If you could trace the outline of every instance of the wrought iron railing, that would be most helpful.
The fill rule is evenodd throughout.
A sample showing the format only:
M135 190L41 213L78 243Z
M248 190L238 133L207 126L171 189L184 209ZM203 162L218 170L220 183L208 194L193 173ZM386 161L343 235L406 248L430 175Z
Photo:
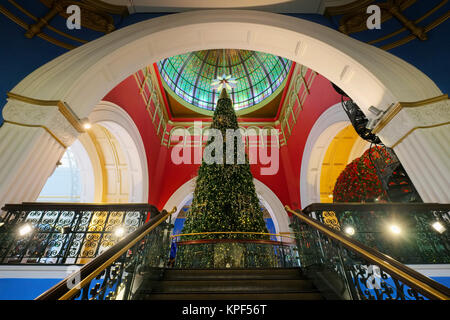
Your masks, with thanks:
M117 243L121 236L133 232L154 214L159 213L155 207L147 204L94 204L38 203L23 203L21 204L7 204L1 209L7 212L0 221L0 264L83 264L89 261Z
M450 263L450 210L450 204L406 203L366 203L362 204L348 203L322 203L309 205L302 211L335 229L347 232L354 239L364 244L388 255L405 264L445 264Z
M177 211L175 207L171 212L163 211L155 215L151 219L114 245L50 289L39 296L35 300L130 300L143 281L144 273L147 278L152 270L160 271L167 265L170 245L170 231L173 226L170 219L171 215Z
M299 252L301 267L308 276L315 280L316 284L324 294L328 292L334 296L342 299L361 300L414 300L435 299L450 300L450 289L421 274L386 255L357 241L332 227L318 221L299 211L294 211L287 207L285 208L292 216L292 222L291 226L294 231Z
M299 267L299 260L296 246L291 237L286 235L264 233L246 232L203 232L205 233L185 234L172 236L180 240L172 242L171 265L174 268L187 269L210 269L243 268L249 269L256 268L286 268ZM269 236L276 236L286 241L278 241L266 239L240 239L239 236L257 236L269 238ZM192 240L184 240L179 238L192 236L193 234L198 239ZM222 238L231 235L238 237L230 239Z

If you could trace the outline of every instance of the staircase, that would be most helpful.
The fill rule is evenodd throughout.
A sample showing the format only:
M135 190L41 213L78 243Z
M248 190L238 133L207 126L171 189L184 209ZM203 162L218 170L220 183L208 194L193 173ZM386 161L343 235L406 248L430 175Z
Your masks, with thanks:
M251 300L323 300L324 298L311 281L304 276L299 268L284 269L214 269L210 270L198 269L165 269L157 281L150 278L145 276L133 299L140 300L238 300L242 299Z

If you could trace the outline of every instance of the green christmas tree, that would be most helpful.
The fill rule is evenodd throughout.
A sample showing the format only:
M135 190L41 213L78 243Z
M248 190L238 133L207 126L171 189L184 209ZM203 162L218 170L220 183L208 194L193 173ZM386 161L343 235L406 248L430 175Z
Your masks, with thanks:
M231 148L231 144L227 144L227 129L238 130L238 122L231 100L224 88L219 98L212 122L211 129L220 130L223 141L223 148L221 154L210 153L214 156L222 157L224 163L206 163L204 157L198 173L192 204L187 214L182 233L227 232L243 232L268 233L255 189L248 159L244 152L244 162L239 164L238 141L242 137L236 134L232 152L234 162L227 161L227 147ZM219 233L216 234L183 236L181 240L208 239L270 239L267 235L257 234ZM217 252L220 246L216 244L210 247L196 248L202 251L202 259L204 264L212 265L217 258ZM177 256L181 263L186 263L196 258L194 246L179 246ZM274 253L266 249L256 249L252 254L259 257L255 263L261 264L268 261L268 256ZM225 251L236 250L236 245L227 244L222 247L222 254L227 255ZM210 137L205 148L205 152L214 141L214 137ZM247 246L245 254L249 254Z

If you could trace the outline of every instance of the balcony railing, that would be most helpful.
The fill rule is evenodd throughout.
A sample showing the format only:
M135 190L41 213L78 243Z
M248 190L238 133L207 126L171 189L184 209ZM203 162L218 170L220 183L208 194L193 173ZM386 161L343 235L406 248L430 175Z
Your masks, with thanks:
M172 236L179 240L173 242L171 256L173 262L172 267L183 269L208 269L243 268L247 269L260 268L286 268L299 267L300 265L296 244L290 236L278 234L247 232L203 232L205 233L183 234ZM284 241L269 240L270 236L284 239ZM194 235L196 240L185 240L182 238L188 238ZM249 236L253 236L262 239L244 239ZM233 238L225 238L230 236Z
M150 277L158 278L159 274L167 264L170 245L170 239L169 234L172 227L171 216L176 211L176 207L170 212L164 211L158 212L148 221L114 245L84 265L78 270L39 296L35 300L131 300L144 279Z
M319 203L310 205L303 210L304 213L333 228L344 232L356 240L368 246L386 254L405 264L450 264L450 233L446 231L450 229L450 204L406 203Z
M114 245L123 236L134 231L159 210L149 204L76 204L54 203L23 203L21 204L9 204L1 209L7 212L0 221L0 264L84 264Z
M191 268L276 268L299 267L314 281L321 292L342 299L388 299L395 300L450 299L450 289L411 269L390 255L355 239L360 227L354 224L355 232L351 235L341 231L344 227L343 213L370 212L374 217L365 218L392 222L392 215L381 216L377 213L384 211L407 220L395 220L406 234L418 226L404 221L422 221L423 226L431 226L427 232L436 231L438 235L445 237L446 231L435 227L434 219L439 220L444 230L449 228L447 205L432 205L366 204L362 205L336 204L313 205L304 210L317 218L312 218L304 213L285 208L291 214L293 234L260 234L256 237L245 232L229 232L235 235L221 236L212 231L199 239L199 234L176 235L178 248L174 265L170 262L171 230L173 226L169 218L176 210L159 212L152 206L144 204L132 205L112 205L26 203L19 205L8 205L3 208L7 213L2 219L0 243L3 263L34 263L83 264L72 274L39 297L44 300L61 299L131 299L144 282L149 286L160 278L166 267ZM427 211L432 213L423 213L428 220L417 219L416 212ZM122 236L115 235L114 230L119 227L124 228ZM441 238L443 248L449 244L447 238ZM91 254L83 255L83 248L91 248ZM271 235L283 240L268 240ZM379 242L381 237L372 236ZM103 244L102 241L109 241L109 245ZM185 264L190 261L196 264Z
M285 208L292 216L292 226L296 237L302 269L310 278L314 279L321 291L341 299L350 300L416 300L435 299L450 300L450 289L439 283L406 266L389 256L377 250L359 242L330 226L320 222L299 211L294 211L287 207Z

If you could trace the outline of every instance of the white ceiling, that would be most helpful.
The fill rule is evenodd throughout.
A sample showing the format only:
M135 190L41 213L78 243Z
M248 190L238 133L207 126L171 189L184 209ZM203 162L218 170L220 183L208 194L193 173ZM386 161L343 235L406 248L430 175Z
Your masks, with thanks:
M323 13L324 9L329 6L334 6L346 4L356 0L101 0L109 4L128 6L130 13L139 12L177 12L201 9L246 9L266 11L280 13Z

